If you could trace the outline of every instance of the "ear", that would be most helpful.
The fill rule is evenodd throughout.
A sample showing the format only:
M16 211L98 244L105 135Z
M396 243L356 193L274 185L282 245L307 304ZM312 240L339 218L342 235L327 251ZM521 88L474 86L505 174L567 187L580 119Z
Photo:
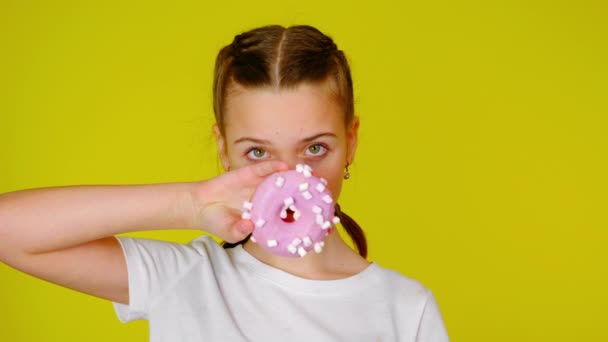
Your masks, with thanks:
M228 159L226 143L225 139L221 132L216 122L213 126L213 131L216 141L218 152L219 157L225 172L230 170L230 165Z
M358 139L358 131L360 123L358 116L354 116L352 121L347 130L347 136L346 134L347 142L347 161L349 165L352 165L357 147Z

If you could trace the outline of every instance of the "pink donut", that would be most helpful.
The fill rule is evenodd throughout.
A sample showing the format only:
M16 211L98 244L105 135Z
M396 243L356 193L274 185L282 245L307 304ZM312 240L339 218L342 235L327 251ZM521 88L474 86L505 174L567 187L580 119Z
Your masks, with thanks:
M298 164L295 169L270 175L258 186L250 202L245 202L242 217L250 220L256 225L250 239L272 253L283 256L294 257L303 257L312 250L320 254L324 246L323 240L330 232L333 226L339 222L338 217L334 216L334 201L326 187L327 183L324 179L313 176L312 170L308 165Z

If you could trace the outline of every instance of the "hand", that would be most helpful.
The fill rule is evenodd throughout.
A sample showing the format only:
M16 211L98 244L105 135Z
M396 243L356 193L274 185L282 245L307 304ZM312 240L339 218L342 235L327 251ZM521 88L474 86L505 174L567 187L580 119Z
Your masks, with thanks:
M287 164L277 161L267 161L258 163L227 172L217 177L197 183L193 195L194 215L192 227L209 232L229 242L239 242L253 231L254 227L253 221L241 219L244 201L249 201L257 186L270 174L288 169Z

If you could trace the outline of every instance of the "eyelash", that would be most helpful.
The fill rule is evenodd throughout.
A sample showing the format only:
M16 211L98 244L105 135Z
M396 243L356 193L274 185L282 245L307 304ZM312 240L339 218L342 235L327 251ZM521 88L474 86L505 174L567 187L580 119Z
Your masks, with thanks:
M246 151L245 156L249 159L255 161L261 160L264 158L253 158L249 156L253 151L258 150L262 151L266 154L269 153L264 150L264 149L257 147L252 147Z
M315 143L306 147L306 152L308 152L310 148L314 146L318 146L322 148L324 150L323 152L318 154L313 154L309 156L315 157L319 157L325 155L329 150L327 146L323 144L319 143Z
M245 152L245 157L249 159L249 160L256 161L263 160L268 153L267 151L266 151L262 148L255 146L254 146L250 148ZM313 143L315 144L308 145L305 149L305 153L312 147L314 146L318 146L325 150L322 153L309 155L311 154L305 154L313 158L319 158L323 156L329 152L329 149L327 145L320 143ZM254 158L250 157L251 152L258 150L259 150L265 153L264 157L258 158Z

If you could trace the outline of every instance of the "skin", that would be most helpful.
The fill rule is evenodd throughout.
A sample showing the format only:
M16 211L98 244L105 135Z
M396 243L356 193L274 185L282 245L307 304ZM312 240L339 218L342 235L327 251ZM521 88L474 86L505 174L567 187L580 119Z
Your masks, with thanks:
M285 162L291 170L300 162L311 166L315 175L328 180L328 188L336 201L341 191L344 167L347 163L352 165L357 145L359 121L356 116L351 123L345 125L343 110L333 98L325 85L304 83L293 89L284 89L278 90L267 88L239 89L228 98L224 119L225 125L223 135L219 127L215 126L214 131L217 142L219 155L225 170L234 170L264 161L277 160ZM265 263L295 275L309 279L340 279L360 272L370 264L348 247L336 229L326 239L326 246L321 254L310 253L302 259L277 256L267 251L251 241L245 242L244 249L258 259ZM249 232L253 230L252 222L242 222Z
M129 304L129 292L127 267L122 250L114 235L136 231L192 228L206 231L228 241L235 242L244 238L248 233L240 221L240 212L244 198L250 197L258 184L268 175L287 168L286 164L270 160L241 168L207 180L188 182L130 185L82 185L29 189L0 194L0 261L16 269L49 282L98 297L125 304Z
M292 90L273 91L266 89L245 90L231 95L227 105L225 136L215 127L220 157L227 172L217 177L201 181L134 185L80 185L29 189L0 194L0 262L38 278L85 293L125 304L129 304L128 270L122 250L114 235L136 231L192 228L206 231L230 242L242 241L253 229L253 223L240 217L243 201L251 198L256 188L268 175L294 167L296 163L309 163L317 175L326 178L333 196L337 200L341 188L343 167L347 162L352 163L356 149L359 121L355 118L348 126L344 125L343 114L323 85L303 85ZM348 247L335 229L328 237L322 254L310 253L303 259L273 256L251 242L244 245L245 250L261 261L290 273L307 279L340 279L360 272L370 264ZM265 141L261 146L259 141L243 140L244 136ZM252 146L260 149L251 152Z

